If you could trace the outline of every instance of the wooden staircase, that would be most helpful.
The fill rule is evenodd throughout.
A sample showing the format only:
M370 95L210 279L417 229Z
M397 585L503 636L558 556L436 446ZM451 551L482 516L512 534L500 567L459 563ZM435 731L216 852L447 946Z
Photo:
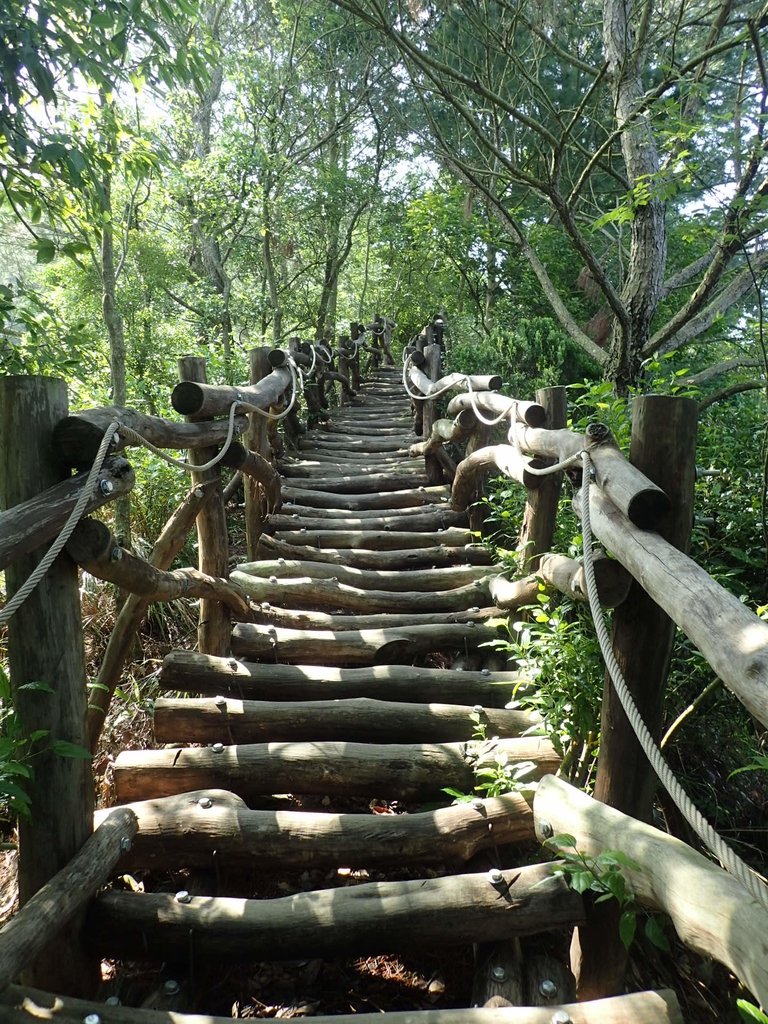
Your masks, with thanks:
M439 990L422 1019L436 1022L679 1021L662 996L648 993L562 1010L575 997L567 969L549 956L532 957L521 967L520 938L583 921L583 901L539 858L528 801L516 793L482 799L474 794L478 768L529 761L531 779L557 771L559 759L533 713L509 706L519 675L499 669L499 656L487 644L497 637L487 581L498 570L472 538L464 514L450 511L448 487L428 485L421 460L410 459L411 419L398 373L382 368L363 389L354 406L335 411L332 420L302 437L298 455L282 460L284 506L260 544L263 560L240 565L232 575L255 604L254 621L235 624L229 659L181 651L169 654L162 671L163 687L189 696L157 700L154 712L156 750L123 751L114 764L116 801L133 807L139 830L121 866L131 884L100 893L88 908L84 934L101 957L163 965L176 988L153 1005L185 1010L184 989L241 964L368 956L474 945L476 956L471 1002L486 1009L441 1009ZM423 1017L412 1011L383 1014L391 1024L412 1024ZM95 1004L64 1000L73 1020ZM522 1004L532 1008L513 1017L499 1007ZM453 804L446 786L472 798ZM347 1016L314 1018L346 1022Z

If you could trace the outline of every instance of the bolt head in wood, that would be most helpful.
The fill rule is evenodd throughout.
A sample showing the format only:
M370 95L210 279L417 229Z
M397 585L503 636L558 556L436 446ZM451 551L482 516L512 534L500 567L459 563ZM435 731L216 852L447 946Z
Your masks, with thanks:
M558 1010L551 1016L551 1024L572 1024L571 1018L567 1011L563 1010Z
M107 495L111 494L114 490L114 484L111 480L107 479L102 479L99 483L99 489L103 495Z
M229 668L233 671L237 671L238 667L238 662L234 659L230 659L228 665L229 663Z
M180 986L179 982L173 979L169 979L164 982L162 989L163 989L163 994L167 996L172 996L178 994L180 990Z
M482 714L484 712L484 708L483 706L479 704L475 704L472 709L474 713L478 714Z
M278 582L278 578L274 575L269 577L269 581L271 584L275 584Z
M278 560L277 559L279 565L284 565L286 561L284 557L279 557Z
M82 1024L101 1024L101 1018L99 1014L95 1013L88 1013L82 1020Z
M123 557L123 551L121 547L117 546L112 549L110 556L112 561L120 561Z
M484 810L485 805L483 800L479 798L474 798L471 802L471 806L478 811Z
M130 851L132 845L131 838L127 836L124 836L120 838L119 846L121 853L126 853Z
M539 831L544 839L548 839L552 837L554 833L552 825L546 820L542 820L539 824Z
M223 695L218 695L214 698L214 702L217 707L222 707L226 708L227 704L227 700Z
M203 809L209 809L212 805L213 802L211 798L206 796L202 796L204 797L199 798L197 802L199 807Z
M183 904L187 904L191 902L192 898L191 894L185 890L181 890L175 894L175 899L177 903Z
M499 983L501 983L505 981L507 977L507 973L504 967L500 965L495 965L491 970L490 974L493 981Z
M557 995L558 989L556 983L551 979L546 978L541 980L539 987L539 992L541 996L549 999L553 998Z
M220 742L213 743L211 748L214 753L222 753L224 750L224 744Z
M488 871L487 877L489 882L494 886L498 886L504 882L504 877L502 871L496 868L493 868Z
M121 1002L120 998L116 995L112 995L105 999L105 1006L120 1006Z

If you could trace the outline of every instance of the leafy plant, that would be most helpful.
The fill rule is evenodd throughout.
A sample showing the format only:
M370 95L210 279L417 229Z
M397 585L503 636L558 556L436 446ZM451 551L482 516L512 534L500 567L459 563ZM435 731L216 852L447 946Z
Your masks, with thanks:
M545 844L557 853L560 860L553 867L554 873L562 878L570 888L581 894L593 893L595 903L602 903L612 899L617 901L621 910L619 921L619 932L622 943L628 950L634 940L637 929L638 908L632 888L623 873L624 869L639 870L639 865L621 851L609 850L592 857L578 850L575 837L569 834L561 834L546 840ZM659 915L650 914L646 918L644 930L646 938L659 949L670 951Z
M736 1003L737 1009L742 1020L750 1024L768 1024L768 1016L759 1008L747 1000L739 999Z

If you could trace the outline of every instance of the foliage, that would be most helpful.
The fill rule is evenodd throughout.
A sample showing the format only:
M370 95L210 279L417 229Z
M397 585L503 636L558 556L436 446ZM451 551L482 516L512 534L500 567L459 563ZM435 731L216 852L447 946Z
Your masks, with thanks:
M91 759L90 751L68 741L50 737L48 730L35 730L27 735L13 705L10 678L0 665L0 816L22 817L29 818L33 812L32 803L24 783L34 778L34 758L44 751L49 751L58 757ZM52 694L53 690L48 685L41 682L32 681L17 688L29 693Z
M580 894L591 893L596 904L615 899L621 909L619 920L619 935L626 950L630 947L636 935L638 909L633 891L621 870L639 870L639 865L619 850L605 851L593 858L577 850L575 838L567 833L548 838L544 844L554 850L561 859L553 867L554 873L563 878L569 887ZM670 947L664 932L660 916L651 914L646 917L644 930L647 939L658 948L668 952Z
M742 999L738 999L736 1005L741 1019L748 1024L768 1024L768 1016L760 1009L749 1001Z
M535 709L542 715L547 733L560 754L568 755L573 771L579 764L586 773L595 754L600 722L600 705L603 687L603 671L597 639L588 609L566 600L561 601L544 593L542 588L537 605L520 611L527 618L514 621L508 628L509 638L489 642L497 649L507 653L523 676L516 694L523 705ZM575 755L580 752L581 756L576 763ZM529 688L526 683L536 684Z

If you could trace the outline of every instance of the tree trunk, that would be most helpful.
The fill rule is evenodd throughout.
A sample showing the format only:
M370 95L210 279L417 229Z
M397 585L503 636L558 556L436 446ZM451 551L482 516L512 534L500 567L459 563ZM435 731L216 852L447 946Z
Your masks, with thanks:
M650 326L661 296L666 260L666 228L664 203L654 195L660 164L650 118L644 114L634 116L644 94L641 72L644 55L642 41L636 47L631 22L632 0L603 0L603 39L618 128L625 127L621 135L621 149L632 192L633 214L627 277L622 288L621 299L626 315L624 322L616 321L610 343L605 374L622 393L637 379L640 368L641 352L650 335Z

